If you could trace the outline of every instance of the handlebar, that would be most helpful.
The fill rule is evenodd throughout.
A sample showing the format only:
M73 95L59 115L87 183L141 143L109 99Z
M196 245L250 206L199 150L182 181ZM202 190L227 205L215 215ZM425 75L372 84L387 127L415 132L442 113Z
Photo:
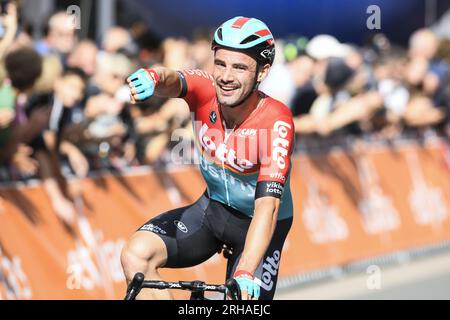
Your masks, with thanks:
M135 300L136 297L139 293L141 289L145 278L143 273L136 273L133 279L129 285L125 299L126 300Z
M172 289L187 290L193 292L191 297L202 297L204 292L206 291L223 293L225 297L229 293L232 300L241 300L241 291L235 279L228 279L225 284L220 285L212 284L207 284L202 281L183 281L173 282L149 280L144 280L144 274L140 273L136 273L128 288L125 300L134 300L142 288L147 288L163 290L164 289Z

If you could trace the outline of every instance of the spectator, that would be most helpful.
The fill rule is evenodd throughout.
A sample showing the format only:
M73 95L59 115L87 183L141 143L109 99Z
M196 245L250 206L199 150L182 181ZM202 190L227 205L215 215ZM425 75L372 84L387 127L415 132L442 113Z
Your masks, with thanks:
M64 66L66 65L66 60L67 56L73 49L77 41L76 31L73 19L73 17L69 16L66 12L60 11L51 16L46 27L44 38L35 44L35 48L40 55L44 56L50 54L57 54L60 58Z
M84 40L79 42L71 53L69 54L67 63L69 67L79 68L89 77L94 76L96 69L98 50L94 42L88 40Z
M107 140L112 150L116 149L119 154L123 153L123 144L127 150L133 148L136 140L129 110L125 107L130 100L128 87L125 85L125 81L132 67L131 63L127 57L121 54L104 54L99 58L96 73L94 79L99 90L99 94L90 97L86 104L85 115L90 120L89 131L89 135L98 142ZM129 152L128 157L131 161L131 154L136 152Z
M284 63L275 65L271 70L269 75L261 85L260 88L263 92L281 101L293 109L293 99L297 89L301 88L309 82L312 76L313 67L314 63L312 59L304 55L301 55L284 64Z
M211 55L211 45L210 41L211 37L211 32L207 30L202 30L204 31L199 31L194 34L194 39L191 45L190 44L189 54L192 60L192 67L195 69L200 69L208 72L212 72L214 63L213 59L213 55Z
M423 77L423 85L424 93L431 97L435 106L442 106L445 102L445 92L449 77L450 68L447 61L441 57L437 56L440 46L440 42L436 35L429 29L420 29L413 33L410 39L409 55L412 61L416 63L422 59L423 63L427 63L426 73Z
M314 102L309 114L296 118L296 133L318 133L324 137L335 131L356 122L366 119L382 106L383 101L381 96L376 92L372 91L364 92L358 92L352 97L348 88L348 84L354 75L355 71L341 58L328 58L323 80L325 85L323 92Z
M381 130L386 137L392 137L399 134L401 129L400 126L402 119L405 113L410 96L410 94L403 80L403 76L404 72L403 67L404 63L402 55L398 56L391 54L378 60L373 67L373 85L382 97L384 102L384 108L376 115L376 119L379 125L383 124ZM365 128L367 132L373 128L374 123L365 123L370 126Z
M358 64L360 57L357 51L345 45L339 43L335 38L324 35L320 35L313 38L311 42L307 43L305 51L307 52L312 64L312 70L309 72L310 78L297 88L292 103L292 109L294 117L309 113L314 102L317 98L327 90L326 85L324 81L327 64L328 59L335 58L345 59L346 65L356 72L359 67Z
M2 61L4 56L14 41L18 27L17 14L17 7L15 3L9 2L6 8L6 13L4 16L0 16L0 24L2 28L0 36L0 61Z
M14 114L14 121L3 127L7 131L6 138L8 142L2 152L2 158L6 161L10 159L18 149L20 144L30 144L36 138L46 125L50 111L49 108L40 108L35 110L29 115L26 114L25 106L29 97L32 93L34 85L41 73L42 69L42 59L32 48L21 48L8 54L5 59L5 65L9 79L3 85L3 101L5 101L6 109L13 110Z
M129 57L137 55L137 47L133 40L129 31L121 27L115 26L108 30L103 38L102 45L102 49L107 53L112 54L121 53L126 55Z
M416 127L420 127L437 124L444 120L445 114L443 110L439 110L433 103L429 86L429 75L428 71L429 66L429 62L424 56L416 56L409 61L406 71L405 78L408 85L411 96L406 109L404 117L405 123L410 126Z
M5 149L12 132L12 123L15 117L15 93L9 80L5 80L4 77L0 76L0 163L6 160L7 156ZM0 16L0 61L2 61L8 49L12 44L18 27L17 22L17 9L15 3L8 3L6 9L6 13L4 16Z
M1 153L6 147L9 139L11 135L12 129L12 123L15 117L15 109L14 92L10 84L5 81L0 89L0 147ZM6 154L3 155L6 157Z
M60 170L61 166L59 155L67 159L69 166L78 177L86 177L89 169L86 159L77 147L62 137L64 126L70 123L71 109L83 98L86 78L85 74L79 69L71 69L67 69L54 81L52 93L42 96L36 98L39 102L31 100L31 108L35 106L39 107L40 104L47 104L51 105L51 114L48 120L48 126L43 134L43 145L36 149L35 156L38 160L40 171L40 177L51 202L53 208L58 216L68 225L72 225L75 220L75 208L71 200L70 191Z
M435 34L431 30L427 29L419 29L412 34L410 38L409 45L409 57L413 59L416 58L422 58L427 60L431 60L435 55L437 51L439 45L439 41Z

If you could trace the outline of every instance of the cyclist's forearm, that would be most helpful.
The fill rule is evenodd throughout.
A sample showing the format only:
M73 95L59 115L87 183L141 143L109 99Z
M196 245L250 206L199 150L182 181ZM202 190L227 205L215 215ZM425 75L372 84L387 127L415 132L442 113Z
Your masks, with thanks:
M155 95L163 97L175 98L179 96L181 92L182 88L182 84L178 74L176 71L163 67L156 67L152 69L157 73L159 78L158 83L155 88Z
M244 270L253 274L256 270L269 246L276 226L279 206L279 200L271 197L266 197L255 200L255 208L254 215L247 234L244 249L240 260L236 270Z

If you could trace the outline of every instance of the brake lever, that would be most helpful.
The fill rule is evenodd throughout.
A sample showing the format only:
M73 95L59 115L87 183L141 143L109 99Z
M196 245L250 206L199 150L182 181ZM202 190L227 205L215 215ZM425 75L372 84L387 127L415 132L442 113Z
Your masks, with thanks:
M226 281L225 285L228 290L231 294L232 301L233 300L240 300L242 299L241 295L241 291L239 286L237 282L234 278L231 278ZM225 297L226 299L226 296Z

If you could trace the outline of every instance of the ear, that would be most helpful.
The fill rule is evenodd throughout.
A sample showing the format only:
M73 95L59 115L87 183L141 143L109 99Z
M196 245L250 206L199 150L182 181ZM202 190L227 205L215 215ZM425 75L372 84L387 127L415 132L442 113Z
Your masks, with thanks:
M270 64L265 64L259 71L259 72L257 80L259 82L263 81L267 76L269 72L270 66Z

